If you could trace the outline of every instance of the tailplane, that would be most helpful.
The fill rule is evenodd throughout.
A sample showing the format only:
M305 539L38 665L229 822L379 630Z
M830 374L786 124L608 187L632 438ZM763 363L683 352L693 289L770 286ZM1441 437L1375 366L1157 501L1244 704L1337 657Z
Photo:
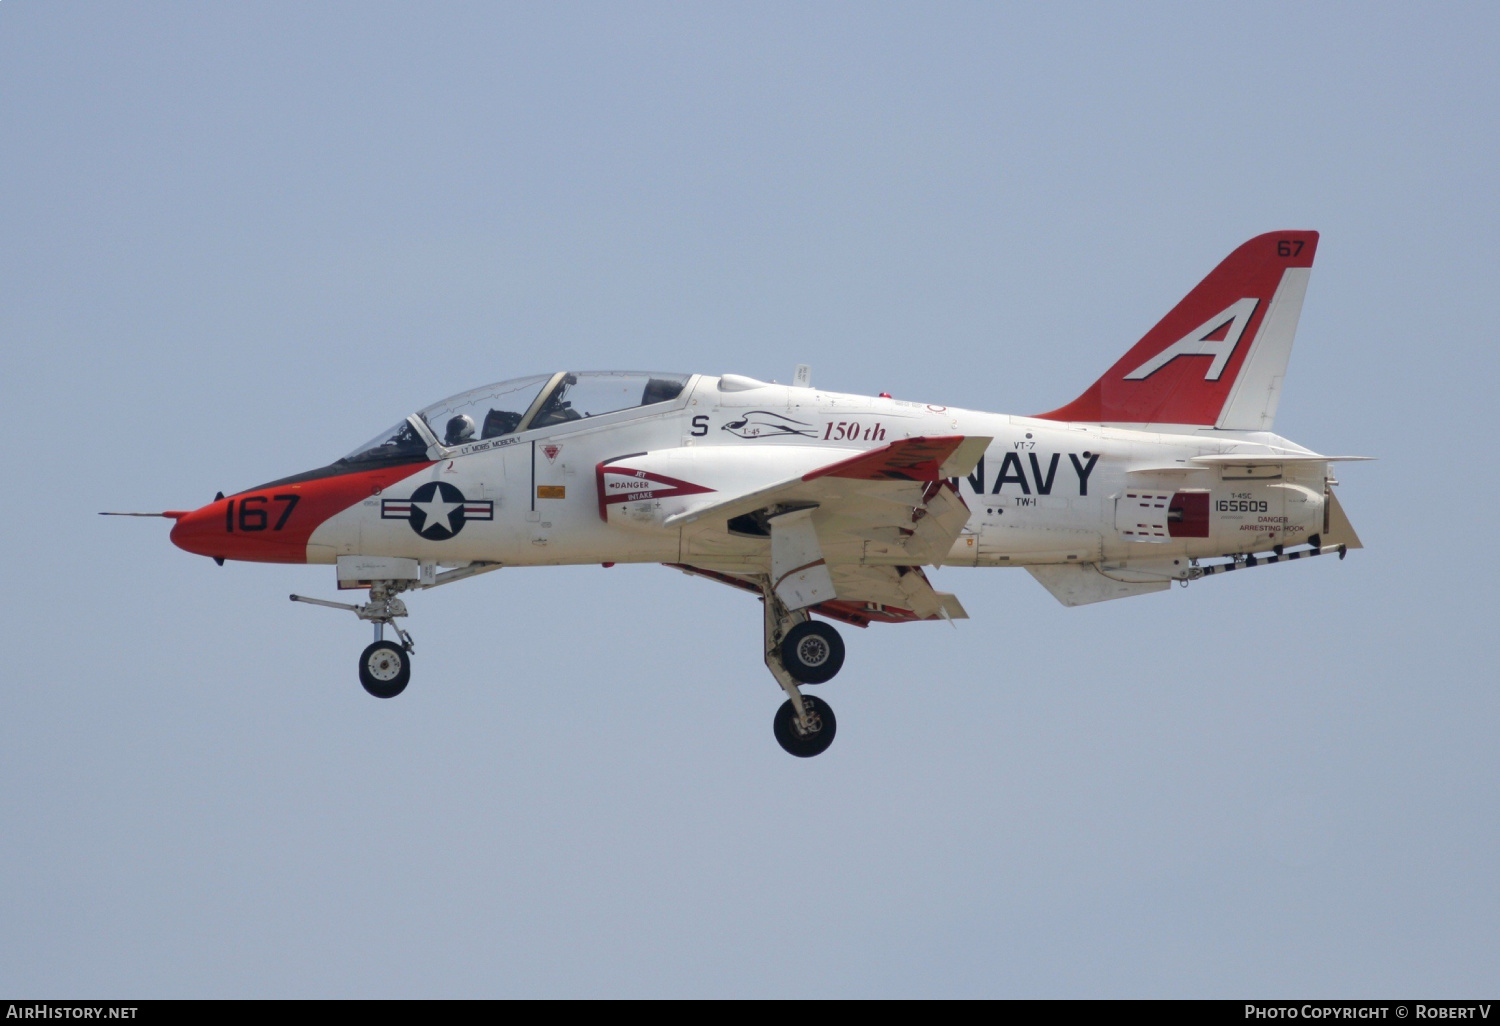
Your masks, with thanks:
M1039 416L1044 419L1138 425L1198 425L1230 430L1271 431L1319 236L1315 231L1280 231L1258 236L1242 245L1226 258L1099 380L1070 404Z

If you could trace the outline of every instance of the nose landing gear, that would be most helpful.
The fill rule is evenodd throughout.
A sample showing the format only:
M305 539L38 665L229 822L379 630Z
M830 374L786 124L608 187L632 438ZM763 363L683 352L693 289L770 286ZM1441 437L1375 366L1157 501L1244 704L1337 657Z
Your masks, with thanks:
M289 596L292 601L351 611L360 618L374 623L374 640L359 657L358 672L361 684L370 695L385 699L399 695L409 683L411 672L410 655L414 653L414 644L410 634L394 622L396 617L408 616L405 605L395 594L405 582L378 581L371 584L371 601L362 605L336 602L296 595ZM400 640L399 644L384 640L384 627L391 626Z
M409 615L405 605L397 596L401 591L434 587L500 568L499 563L473 563L415 580L376 580L369 582L371 600L364 604L342 603L292 594L291 601L354 612L359 619L372 622L374 626L374 641L361 652L358 662L358 674L361 684L370 695L384 699L393 698L404 691L411 678L411 656L415 651L411 635L396 622L396 618ZM399 643L384 640L384 630L388 625L396 633Z

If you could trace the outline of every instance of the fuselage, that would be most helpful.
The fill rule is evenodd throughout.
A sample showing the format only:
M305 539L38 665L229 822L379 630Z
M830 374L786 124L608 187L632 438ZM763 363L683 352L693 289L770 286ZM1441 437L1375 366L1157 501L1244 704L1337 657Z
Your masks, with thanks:
M495 435L439 440L442 425L425 416L408 418L415 432L397 455L346 461L222 498L180 518L171 537L182 549L220 559L333 564L342 556L387 556L444 566L481 562L516 566L632 562L677 563L731 571L755 570L769 558L767 541L751 533L666 526L650 509L679 510L714 497L702 470L733 462L737 473L773 482L821 460L830 462L906 438L965 435L992 439L977 467L955 482L971 514L944 565L990 566L1190 559L1260 551L1307 542L1326 526L1327 464L1319 462L1256 467L1254 458L1308 452L1275 435L1188 427L1164 431L1004 415L885 397L870 397L760 382L736 376L678 375L680 391L667 399L551 423L539 420L537 406L563 376L554 374L530 408L494 428ZM639 492L607 474L610 461L649 455L679 471ZM874 546L844 558L873 564L902 562ZM1190 462L1203 456L1246 457L1246 464Z
M345 610L374 627L374 639L358 658L361 685L384 700L405 691L414 649L401 596L515 565L659 563L759 598L765 666L787 698L773 720L778 744L799 758L824 752L837 732L833 709L801 686L830 682L843 666L845 646L835 626L967 619L958 594L936 589L925 567L1021 565L1058 602L1070 607L1156 593L1225 572L1357 549L1361 544L1332 490L1331 464L1363 457L1319 455L1270 433L1319 236L1295 229L1260 235L1239 246L1075 400L1049 412L1023 418L890 397L843 394L810 388L810 368L799 367L792 387L739 376L620 371L556 372L483 385L424 408L327 466L249 489L190 512L169 511L176 545L213 558L334 565L339 589L369 591L359 604L292 594L293 601Z

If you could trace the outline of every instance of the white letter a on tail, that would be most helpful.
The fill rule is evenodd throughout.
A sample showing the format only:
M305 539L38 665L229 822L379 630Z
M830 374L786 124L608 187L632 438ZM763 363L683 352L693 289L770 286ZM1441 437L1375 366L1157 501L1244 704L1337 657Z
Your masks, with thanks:
M1139 380L1147 378L1177 357L1210 355L1214 358L1203 380L1218 381L1259 302L1257 298L1243 298L1213 317L1124 376L1126 380Z

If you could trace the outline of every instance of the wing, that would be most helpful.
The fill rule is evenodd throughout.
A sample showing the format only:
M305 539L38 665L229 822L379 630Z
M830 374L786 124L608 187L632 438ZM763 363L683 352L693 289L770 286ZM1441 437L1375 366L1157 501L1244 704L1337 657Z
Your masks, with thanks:
M682 569L760 593L761 580L769 573L777 594L793 608L811 608L826 616L856 624L967 617L957 598L934 590L920 566L944 562L969 519L969 511L950 479L969 473L992 439L982 437L952 436L907 439L830 463L827 450L808 450L822 462L768 485L706 488L691 493L675 478L673 497L684 507L663 517L663 526L681 528ZM642 472L634 459L614 472L626 479ZM714 459L701 449L694 458Z
M726 496L722 490L664 519L664 526L683 528L683 556L758 556L753 540L769 538L768 520L779 512L809 508L823 559L829 564L866 563L913 566L941 563L960 535L971 513L949 480L970 472L991 441L988 437L951 436L904 439L843 460L822 464L762 487L746 487Z

